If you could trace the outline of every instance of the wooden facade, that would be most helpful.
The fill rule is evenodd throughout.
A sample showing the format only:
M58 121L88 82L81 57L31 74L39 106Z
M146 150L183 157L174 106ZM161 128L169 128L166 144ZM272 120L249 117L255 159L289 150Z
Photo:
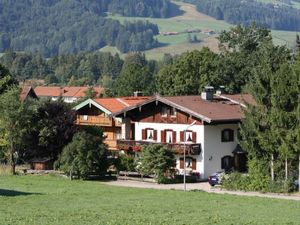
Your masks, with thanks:
M119 121L112 118L108 117L109 116L96 107L92 105L90 106L88 105L78 110L77 111L77 119L76 123L83 126L88 125L98 126L102 127L105 138L106 136L104 143L107 144L109 149L112 150L117 150L117 139L120 139L121 131L121 124Z

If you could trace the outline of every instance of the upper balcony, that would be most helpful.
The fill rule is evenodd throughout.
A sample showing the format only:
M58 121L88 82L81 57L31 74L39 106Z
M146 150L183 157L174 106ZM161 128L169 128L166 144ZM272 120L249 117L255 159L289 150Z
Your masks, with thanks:
M77 119L76 123L80 125L88 125L103 126L107 126L111 127L114 126L121 127L121 123L111 118L100 116L81 115L77 115Z
M175 153L179 155L183 155L185 150L186 155L199 155L201 152L201 144L189 143L162 143L146 141L125 140L124 140L117 140L117 148L120 150L127 150L140 151L142 146L144 145L155 144L159 144L163 145L167 147L167 149L174 151Z

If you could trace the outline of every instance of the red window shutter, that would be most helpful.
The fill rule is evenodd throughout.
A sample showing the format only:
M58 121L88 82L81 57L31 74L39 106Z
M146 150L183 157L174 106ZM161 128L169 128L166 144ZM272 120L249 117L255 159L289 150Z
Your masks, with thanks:
M180 169L184 169L184 162L183 158L180 158L180 163L179 167Z
M196 139L197 133L196 132L192 132L192 142L196 143Z
M196 170L196 159L192 159L192 170Z
M185 140L184 135L184 131L180 131L180 141L183 142L185 141L184 138Z
M146 140L146 129L142 129L142 140Z
M161 132L161 142L163 143L167 142L165 140L165 131L163 129Z
M153 133L153 140L155 140L156 142L157 138L157 130L154 130Z
M173 138L173 143L174 143L178 142L176 140L176 131L173 131L173 135L172 140Z

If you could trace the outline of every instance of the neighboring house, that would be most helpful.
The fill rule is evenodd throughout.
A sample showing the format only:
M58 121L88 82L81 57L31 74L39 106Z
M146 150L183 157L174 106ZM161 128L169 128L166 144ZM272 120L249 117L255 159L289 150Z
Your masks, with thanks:
M73 103L85 97L87 92L90 87L72 87L44 86L38 86L34 89L38 97L45 98L49 98L54 101L56 101L60 98L61 98L67 103ZM93 88L95 92L95 96L93 97L101 97L103 91L101 87L91 87Z
M162 144L176 152L177 169L182 173L184 168L183 153L186 152L186 167L189 172L199 172L202 179L206 179L212 173L222 169L227 169L233 166L234 161L240 166L236 169L241 170L245 168L245 153L239 149L238 142L239 123L243 117L243 113L241 107L244 107L241 101L245 100L251 104L254 102L250 95L218 95L214 94L214 89L210 87L200 96L185 96L167 97L155 96L136 105L130 106L113 113L114 118L122 118L122 133L121 138L117 142L117 146L119 150L132 150L138 153L141 149L142 145L153 144ZM232 157L233 152L242 156Z
M34 98L36 99L38 98L34 90L31 86L22 86L20 95L19 97L21 102L25 101L28 97Z
M87 125L100 126L103 130L106 137L105 142L108 146L110 150L117 150L117 139L121 139L122 126L121 119L116 118L112 118L110 115L127 107L132 106L149 99L149 97L121 97L119 98L101 98L89 99L81 103L74 107L77 113L77 124L83 126Z

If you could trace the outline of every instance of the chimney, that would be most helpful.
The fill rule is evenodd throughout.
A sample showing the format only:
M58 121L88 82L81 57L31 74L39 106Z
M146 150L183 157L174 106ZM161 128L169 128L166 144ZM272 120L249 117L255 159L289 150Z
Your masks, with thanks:
M134 97L139 97L143 96L143 92L141 91L135 91L133 94Z
M205 91L201 93L201 98L204 100L208 101L212 101L213 99L214 91L214 87L210 86L206 86L204 90Z
M225 93L225 86L219 86L219 88L216 92L217 95L221 95Z

